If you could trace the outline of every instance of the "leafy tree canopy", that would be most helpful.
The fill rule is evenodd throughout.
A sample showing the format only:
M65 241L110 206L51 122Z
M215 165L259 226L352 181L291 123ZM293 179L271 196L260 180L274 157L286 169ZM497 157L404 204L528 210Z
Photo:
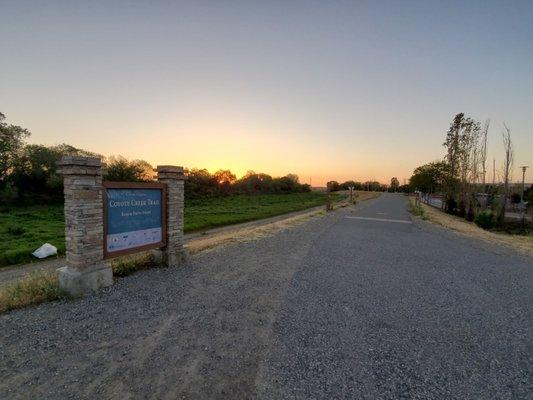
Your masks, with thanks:
M426 193L430 193L439 192L443 190L449 175L449 166L446 162L440 161L436 161L417 167L414 171L409 181L409 184L412 190L419 190Z

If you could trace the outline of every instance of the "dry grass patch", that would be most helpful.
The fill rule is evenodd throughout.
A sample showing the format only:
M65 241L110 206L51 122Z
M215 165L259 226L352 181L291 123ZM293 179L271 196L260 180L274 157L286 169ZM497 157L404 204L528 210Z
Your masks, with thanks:
M60 289L57 274L54 272L47 272L43 273L33 273L17 281L12 284L0 289L0 312L2 312L56 300L67 297Z
M447 214L432 207L425 204L421 204L421 208L424 216L428 221L452 230L460 234L482 240L488 243L504 246L520 252L533 257L533 236L529 235L514 235L487 231L479 227L473 223L465 220L459 217ZM410 197L411 206L414 207L414 198Z
M34 272L4 287L0 288L0 313L21 308L70 297L59 288L59 283L58 276L56 271L48 271L46 272ZM113 275L121 277L129 275L139 270L157 266L157 261L155 257L152 253L146 252L111 260L109 263L113 271Z
M260 226L255 226L243 228L221 233L210 237L199 237L192 240L187 244L187 250L189 254L193 255L203 251L212 249L216 247L233 243L243 243L262 238L271 236L283 230L293 227L313 218L324 215L326 212L322 210L317 210Z
M109 263L112 269L114 276L123 277L131 274L139 270L145 269L157 266L157 261L154 255L150 252L142 252L144 253L135 254L114 259L112 259Z

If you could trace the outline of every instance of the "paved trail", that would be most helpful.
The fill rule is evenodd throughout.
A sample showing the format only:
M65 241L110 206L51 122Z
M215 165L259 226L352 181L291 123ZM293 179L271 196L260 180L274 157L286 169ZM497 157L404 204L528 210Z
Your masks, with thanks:
M465 398L498 399L527 398L530 385L533 260L512 256L505 250L489 247L420 222L411 223L404 196L388 194L353 207L338 211L267 238L217 249L197 256L184 267L145 271L124 279L95 296L76 301L53 303L0 316L0 399L22 398L222 398L295 399L373 398Z

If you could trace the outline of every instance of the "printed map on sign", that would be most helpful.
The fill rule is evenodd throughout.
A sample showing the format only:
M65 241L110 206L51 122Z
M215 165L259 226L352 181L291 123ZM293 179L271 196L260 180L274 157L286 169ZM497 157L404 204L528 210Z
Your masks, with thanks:
M162 191L159 189L129 189L107 188L107 212L107 252L114 252L157 243L162 241Z

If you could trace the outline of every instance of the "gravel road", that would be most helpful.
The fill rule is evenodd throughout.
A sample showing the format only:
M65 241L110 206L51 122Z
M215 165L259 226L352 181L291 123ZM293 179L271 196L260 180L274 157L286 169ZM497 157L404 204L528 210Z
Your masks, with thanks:
M0 315L0 399L126 399L130 398L185 399L278 399L431 398L522 399L530 396L533 261L510 254L507 250L487 246L421 222L411 223L404 196L389 194L315 219L269 237L224 247L195 256L185 267L147 270L117 281L113 287L81 300L53 303Z

